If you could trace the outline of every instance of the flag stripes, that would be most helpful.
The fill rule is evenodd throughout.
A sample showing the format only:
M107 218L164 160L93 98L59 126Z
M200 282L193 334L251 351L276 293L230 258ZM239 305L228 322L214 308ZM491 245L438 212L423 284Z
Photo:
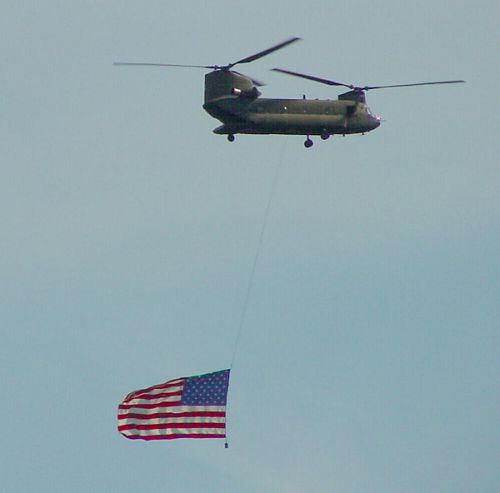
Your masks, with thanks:
M204 375L177 379L162 384L131 392L118 407L118 431L127 438L134 439L154 440L182 438L224 438L226 421L226 402L229 379L229 369Z
M206 438L225 438L219 434L211 434L209 433L205 434L195 433L191 434L183 432L178 434L176 433L172 433L168 435L160 434L155 434L126 435L127 438L135 440L139 439L151 441L156 440L174 439L183 438L199 438L197 439Z
M204 417L221 418L226 417L224 412L180 412L178 413L162 413L140 414L128 413L127 418L131 420L134 419L140 420L159 419L163 418L178 419L182 419L190 417L195 418L203 419Z

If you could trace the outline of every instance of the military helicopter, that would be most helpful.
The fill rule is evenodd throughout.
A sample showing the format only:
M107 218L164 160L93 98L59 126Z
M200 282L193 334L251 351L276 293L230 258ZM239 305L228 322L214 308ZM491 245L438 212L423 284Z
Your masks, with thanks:
M332 135L364 134L380 126L381 118L372 114L366 103L365 91L376 89L459 83L464 80L452 80L390 85L366 86L362 87L277 68L271 70L333 86L342 86L351 90L338 96L338 100L328 100L308 99L304 96L300 99L286 99L262 98L258 87L263 86L261 82L233 70L234 66L255 61L302 39L297 37L293 37L274 46L226 65L188 65L153 63L115 62L115 65L182 67L211 69L211 72L205 75L205 88L203 108L213 117L224 123L212 131L217 134L226 135L230 142L235 141L235 134L259 134L306 135L304 146L309 149L313 144L310 135L319 135L324 141Z

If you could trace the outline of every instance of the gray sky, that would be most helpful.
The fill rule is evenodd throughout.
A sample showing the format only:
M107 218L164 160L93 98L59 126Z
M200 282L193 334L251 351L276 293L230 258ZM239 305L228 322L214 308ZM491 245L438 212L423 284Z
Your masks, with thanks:
M498 2L370 2L294 1L209 2L53 1L1 2L0 229L2 445L0 452L3 492L170 491L265 493L336 492L340 493L497 492L500 476L498 403L500 259L498 100ZM302 137L238 136L233 145L211 132L219 123L202 111L204 71L113 67L113 60L224 65L292 36L305 40L243 68L243 72L269 83L262 91L268 97L337 98L339 90L267 71L274 65L355 84L386 84L464 78L468 84L369 92L369 107L386 121L367 136L335 137L305 150ZM218 440L181 440L159 443L129 442L116 432L116 406L129 391L175 378L228 367L275 170L279 172L229 389L229 450Z

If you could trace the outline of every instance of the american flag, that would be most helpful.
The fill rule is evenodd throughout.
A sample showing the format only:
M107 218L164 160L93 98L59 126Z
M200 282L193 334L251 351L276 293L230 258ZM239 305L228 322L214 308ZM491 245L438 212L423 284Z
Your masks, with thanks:
M157 440L181 438L225 438L226 406L230 369L196 376L179 378L162 384L135 391L128 395L118 407L118 431L129 439Z

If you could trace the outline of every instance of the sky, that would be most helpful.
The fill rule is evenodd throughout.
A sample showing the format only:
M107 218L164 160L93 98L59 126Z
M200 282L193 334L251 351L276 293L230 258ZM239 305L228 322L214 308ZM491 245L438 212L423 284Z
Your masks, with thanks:
M134 491L274 493L328 492L343 493L497 492L500 481L499 419L500 173L498 164L499 8L496 1L350 2L323 1L181 2L92 0L5 2L1 4L0 83L0 291L1 489L6 492ZM371 91L367 96L370 109L385 120L379 129L364 136L334 137L305 150L302 136L238 136L233 144L211 131L220 124L203 111L203 70L115 67L115 60L191 64L225 64L257 52L295 35L303 40L240 69L267 84L262 90L265 97L337 98L338 89L268 71L276 66L362 86L465 78L466 84ZM128 392L172 379L228 368L234 355L228 406L228 450L221 440L128 441L116 431L116 407ZM242 328L236 355L235 339Z

